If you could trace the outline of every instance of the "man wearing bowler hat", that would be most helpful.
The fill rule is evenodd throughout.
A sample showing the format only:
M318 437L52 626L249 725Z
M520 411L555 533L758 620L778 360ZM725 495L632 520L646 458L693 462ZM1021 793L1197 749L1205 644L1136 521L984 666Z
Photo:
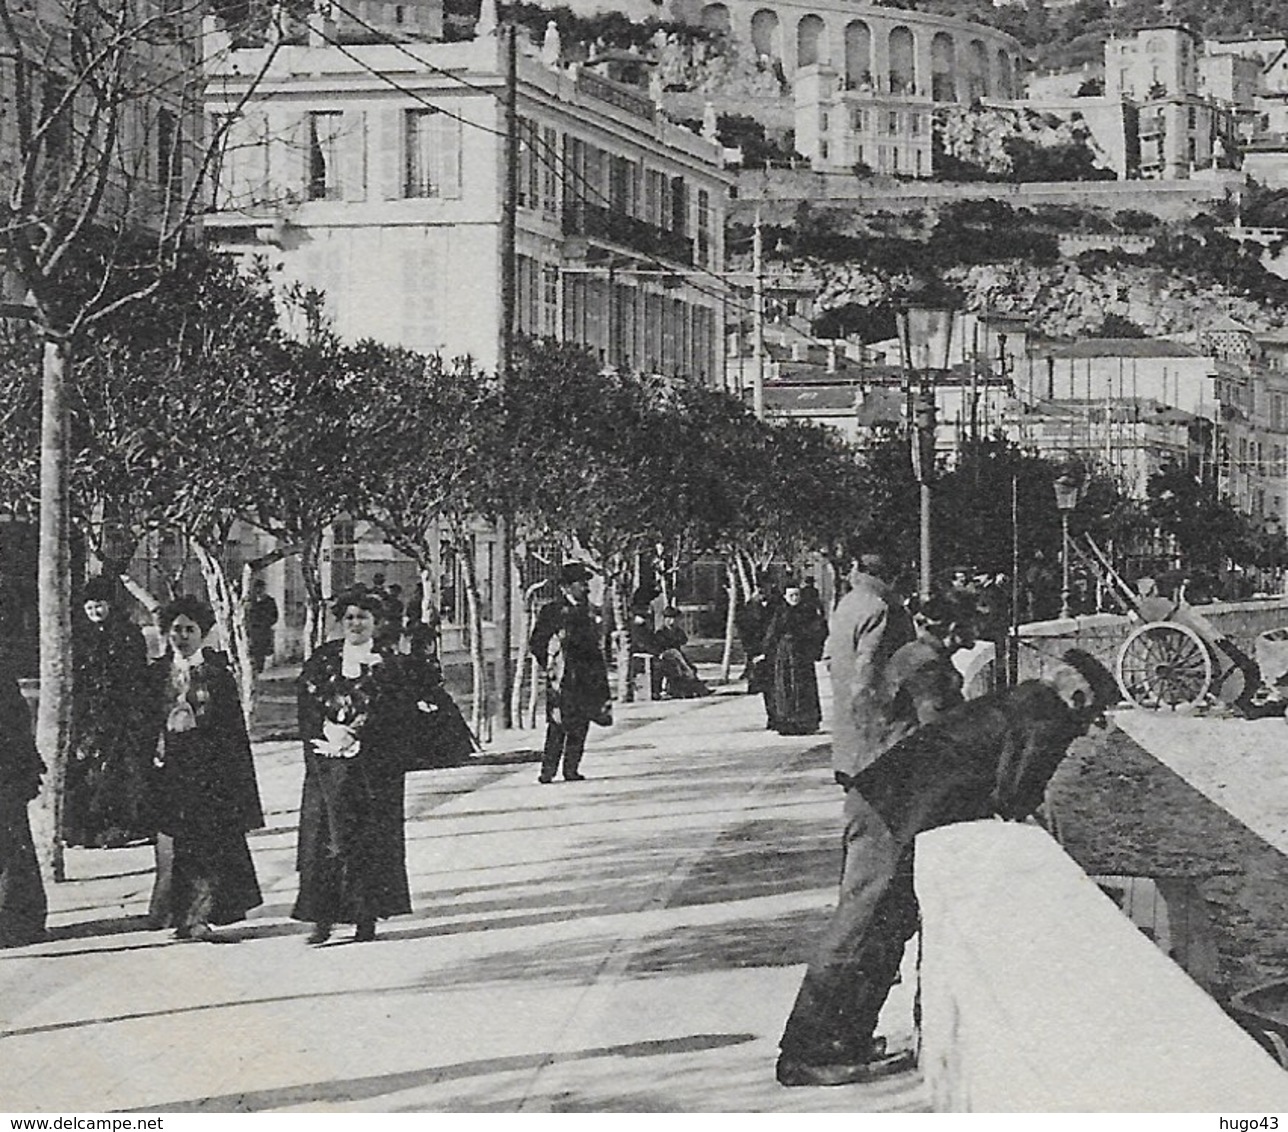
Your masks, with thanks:
M529 649L542 665L547 675L547 727L539 783L552 783L561 766L564 781L582 781L585 777L579 770L590 722L611 723L611 705L607 668L601 648L602 621L589 605L588 590L592 571L582 563L564 563L559 574L561 598L544 606L539 612L529 643Z

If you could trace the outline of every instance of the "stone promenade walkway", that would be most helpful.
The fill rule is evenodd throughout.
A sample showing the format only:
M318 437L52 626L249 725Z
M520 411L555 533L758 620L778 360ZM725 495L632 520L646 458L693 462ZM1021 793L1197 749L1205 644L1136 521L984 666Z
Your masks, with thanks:
M772 1079L776 1044L808 951L834 899L840 800L827 768L826 736L786 739L765 731L758 699L724 694L705 700L624 705L613 730L592 732L584 783L538 786L532 763L493 755L475 765L409 776L407 834L414 914L383 923L376 943L305 947L305 927L287 919L296 888L293 859L301 770L295 743L257 744L256 756L270 827L251 838L266 902L225 946L177 942L142 925L151 879L151 849L72 851L71 880L52 891L51 942L0 954L0 1111L924 1111L928 1096L919 1075L839 1089L782 1089ZM910 978L888 1003L886 1032L894 1038L910 1034ZM539 736L507 736L512 747L535 746Z

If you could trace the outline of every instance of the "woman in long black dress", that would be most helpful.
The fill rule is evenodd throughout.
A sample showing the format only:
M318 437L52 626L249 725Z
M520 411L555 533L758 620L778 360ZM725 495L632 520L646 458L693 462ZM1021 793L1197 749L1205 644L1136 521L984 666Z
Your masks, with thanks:
M6 669L0 669L0 947L15 947L39 941L45 937L46 897L38 865L29 822L28 804L38 794L44 767L35 747L28 708L14 676Z
M176 938L219 941L210 924L234 923L263 902L245 833L264 824L251 750L234 677L222 653L201 648L215 618L209 606L191 597L182 597L163 608L158 618L170 650L152 666L152 701L157 713L157 747L154 798L159 829L158 874L150 915L154 926L174 926Z
M67 765L62 823L66 844L112 848L149 836L151 827L145 804L150 753L147 744L146 708L144 702L147 668L147 651L142 631L125 616L117 603L115 587L107 577L92 578L84 589L82 606L73 623L72 753Z
M307 942L320 945L329 939L335 923L354 923L356 941L374 940L377 920L411 911L404 842L404 777L412 739L421 725L413 667L397 654L377 648L374 643L383 608L379 595L358 590L337 599L332 611L343 627L343 637L323 644L306 662L298 685L299 721L305 764L297 856L300 886L292 917L315 925Z
M815 666L826 638L826 623L820 611L802 602L800 588L792 585L784 589L783 602L774 612L764 635L763 642L772 690L771 726L782 735L802 735L814 733L822 720Z

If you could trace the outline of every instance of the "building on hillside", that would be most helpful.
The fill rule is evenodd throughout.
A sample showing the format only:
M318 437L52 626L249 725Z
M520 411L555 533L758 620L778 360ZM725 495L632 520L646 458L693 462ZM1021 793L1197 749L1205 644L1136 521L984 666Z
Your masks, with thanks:
M925 95L876 95L873 90L847 88L840 73L829 64L814 64L797 71L794 87L796 117L795 142L797 151L810 159L815 170L844 169L863 169L882 174L928 178L932 172L933 100Z
M1189 28L1164 26L1143 29L1126 38L1111 38L1105 43L1103 93L1070 96L1050 80L1035 86L1023 105L1084 124L1100 161L1123 179L1184 179L1214 168L1234 165L1240 129L1249 136L1258 128L1259 118L1255 100L1257 64L1234 55L1208 60L1203 54L1203 43Z
M1192 30L1178 25L1146 28L1125 39L1110 38L1105 45L1105 96L1109 99L1127 99L1138 107L1139 175L1144 178L1180 179L1230 157L1233 112L1219 104L1217 98L1200 92L1199 67L1203 41Z
M214 121L229 113L249 76L263 72L254 101L231 123L205 233L213 246L267 261L280 283L319 289L337 333L449 356L470 355L484 370L496 366L501 332L505 56L496 34L456 43L424 42L433 19L412 21L401 6L350 7L346 24L283 28L277 43L247 42L213 58L206 108ZM732 178L724 172L721 146L665 119L647 91L614 78L619 59L563 70L549 42L544 60L525 47L517 61L516 330L585 345L610 366L718 386L724 381L724 216ZM408 592L423 580L445 618L444 646L457 644L465 616L465 565L443 545L430 578L422 579L366 524L340 523L328 534L329 593L379 572ZM474 571L482 581L485 622L503 585L494 531L479 523L474 539ZM289 622L284 647L290 653L295 625Z
M1204 51L1206 56L1217 56L1230 55L1248 59L1255 62L1264 69L1268 63L1280 55L1288 46L1288 38L1281 36L1257 37L1217 37L1207 37L1204 42Z
M1242 144L1252 141L1260 131L1260 112L1258 103L1264 66L1259 59L1235 53L1215 54L1208 52L1199 58L1199 93L1213 100L1231 115L1235 139Z
M871 3L851 3L846 0L622 0L572 0L567 6L581 15L619 13L634 21L665 19L709 28L726 35L733 44L790 83L799 69L818 63L830 63L841 72L847 86L857 89L866 82L881 94L926 94L938 100L967 102L979 96L1014 97L1024 58L1024 47L1013 37L993 27L950 16Z

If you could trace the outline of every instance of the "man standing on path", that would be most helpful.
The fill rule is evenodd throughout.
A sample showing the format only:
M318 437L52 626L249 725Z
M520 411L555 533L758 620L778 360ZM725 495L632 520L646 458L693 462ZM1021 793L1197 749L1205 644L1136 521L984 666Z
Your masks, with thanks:
M1074 739L1084 734L1119 695L1114 677L1087 653L1071 649L1047 676L971 700L899 742L851 779L846 800L846 854L837 909L809 966L783 1033L776 1076L784 1086L825 1086L865 1082L910 1069L916 1064L912 1050L888 1051L875 1031L882 1007L897 976L906 942L917 928L918 907L913 886L913 844L918 833L953 823L997 817L1020 821L1040 805L1047 784Z
M274 652L274 627L280 617L278 607L273 597L267 593L265 580L257 577L253 582L246 613L248 641L253 673L261 674Z
M888 565L879 553L856 556L849 576L851 588L833 611L825 654L829 659L833 696L832 742L834 774L843 787L903 734L892 714L893 706L886 693L884 673L889 660L900 647L915 638L912 620L902 601L887 582Z
M579 770L590 722L611 723L611 701L606 663L601 650L602 622L589 605L588 594L591 571L581 563L567 563L561 568L559 581L563 597L542 607L538 614L528 646L547 674L547 726L539 782L545 784L552 782L561 765L564 781L582 781L584 777Z

